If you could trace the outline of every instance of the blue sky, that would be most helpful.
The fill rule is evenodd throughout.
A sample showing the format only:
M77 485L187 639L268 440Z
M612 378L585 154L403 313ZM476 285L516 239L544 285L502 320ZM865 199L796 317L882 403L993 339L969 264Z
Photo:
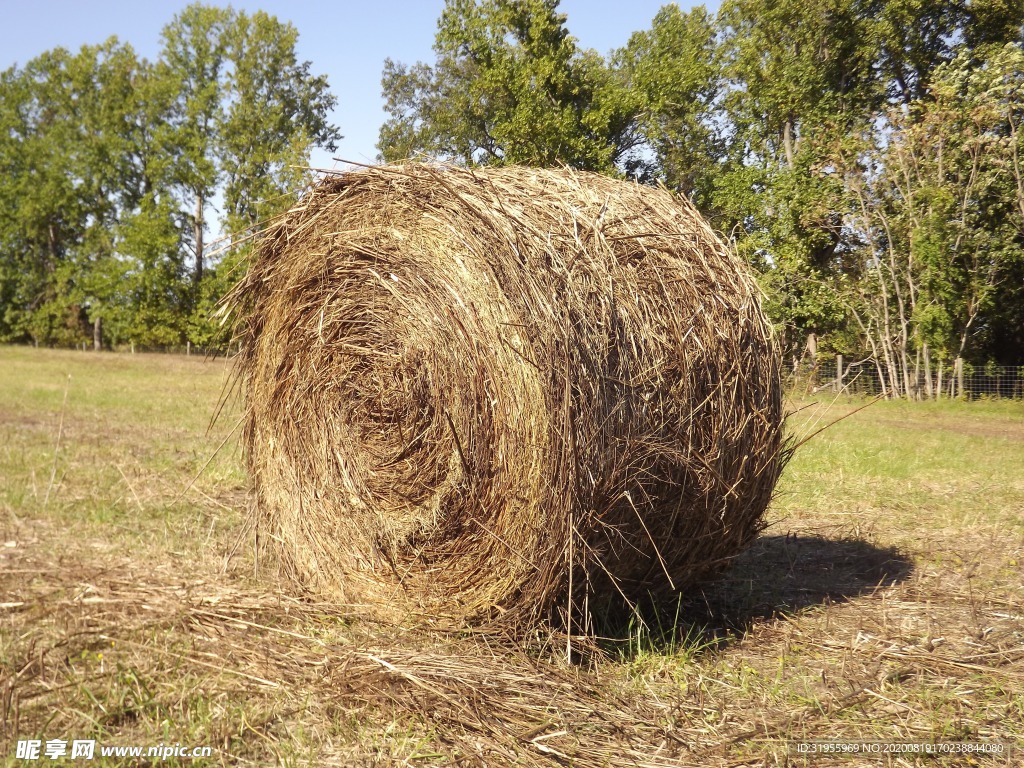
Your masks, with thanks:
M299 58L312 61L314 73L326 75L339 102L333 119L345 135L335 155L348 160L373 163L378 129L384 118L379 79L386 56L404 62L433 61L432 43L443 0L370 0L363 2L340 0L328 3L275 0L230 3L236 8L252 11L261 9L295 25L299 32ZM25 62L48 49L60 46L72 49L101 42L112 34L131 44L141 55L153 59L158 52L160 29L189 2L133 0L0 0L0 69ZM605 53L626 43L632 31L648 28L653 17L666 0L563 0L559 10L568 15L568 28L581 45ZM318 167L335 167L330 155L317 151L311 164ZM680 2L684 10L697 3ZM705 4L714 9L718 2Z

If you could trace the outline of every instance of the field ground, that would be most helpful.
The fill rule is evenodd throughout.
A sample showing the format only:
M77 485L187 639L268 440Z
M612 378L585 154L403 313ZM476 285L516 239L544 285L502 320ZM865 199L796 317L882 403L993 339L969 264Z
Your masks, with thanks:
M153 355L138 356L0 348L0 764L31 765L14 757L17 739L96 739L101 745L211 745L211 760L170 759L160 764L713 766L1024 765L1024 403L877 403L824 431L801 448L786 473L765 535L721 580L686 602L654 632L637 629L594 649L576 666L561 661L557 638L539 637L525 649L474 635L444 636L380 625L288 592L268 563L256 569L245 535L245 478L236 438L237 403L209 429L228 371L224 361ZM1017 746L1016 756L880 754L806 757L791 743L814 739L958 744L990 740ZM864 402L801 402L790 427L799 438Z

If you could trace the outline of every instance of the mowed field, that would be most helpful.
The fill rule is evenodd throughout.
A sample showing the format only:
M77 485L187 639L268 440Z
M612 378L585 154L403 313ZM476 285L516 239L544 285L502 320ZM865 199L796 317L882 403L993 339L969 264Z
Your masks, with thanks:
M279 580L274 562L255 562L247 516L246 478L238 444L239 405L230 395L213 425L227 379L228 363L176 356L99 354L0 347L0 765L73 764L71 760L18 761L17 740L92 739L101 745L212 747L210 759L168 758L161 765L761 766L1024 765L1024 403L876 403L829 428L800 447L785 474L764 536L720 580L641 624L608 629L617 637L578 645L572 664L565 661L565 638L543 633L518 644L469 632L456 636L370 622L344 606L324 605ZM790 429L797 440L865 403L858 400L794 402ZM880 742L875 754L807 755L800 741ZM1016 745L1016 755L952 752L977 741ZM138 759L98 756L84 765L141 764ZM914 745L938 744L949 753L930 757L913 752Z

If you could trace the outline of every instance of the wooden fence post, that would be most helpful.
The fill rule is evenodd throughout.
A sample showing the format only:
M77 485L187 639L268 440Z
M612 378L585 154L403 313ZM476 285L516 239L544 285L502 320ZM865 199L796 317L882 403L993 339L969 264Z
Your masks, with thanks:
M961 357L955 358L954 370L956 381L956 389L957 391L956 396L960 398L964 398L963 369L963 361Z
M835 392L841 392L843 388L844 370L844 366L843 355L840 354L836 356L836 369Z

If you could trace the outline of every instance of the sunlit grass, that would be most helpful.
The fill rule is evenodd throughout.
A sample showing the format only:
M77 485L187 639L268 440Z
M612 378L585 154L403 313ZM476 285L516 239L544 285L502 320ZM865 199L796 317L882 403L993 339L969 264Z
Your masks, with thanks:
M557 765L559 760L536 745L558 749L563 729L583 742L614 732L618 724L566 719L565 709L583 695L632 721L621 728L661 727L689 745L685 765L804 764L788 753L787 741L828 737L920 741L1024 738L1024 403L1007 401L874 404L816 435L797 451L782 480L765 535L720 580L618 627L597 653L583 654L580 670L566 670L556 642L539 642L507 663L511 681L500 697L480 698L492 683L476 670L509 651L469 636L441 640L369 624L354 614L305 602L271 566L256 572L242 541L246 481L236 433L239 405L232 400L211 428L229 369L225 362L161 355L119 355L0 347L0 601L13 608L0 609L0 675L23 700L18 733L41 733L49 727L116 742L212 744L221 763L440 765L497 754L515 747L521 765ZM525 682L550 685L551 707L500 744L484 724L504 715L496 701L515 702ZM865 404L865 400L799 402L789 427L797 440ZM409 671L370 690L354 686L346 670L392 651L410 654ZM428 676L439 655L450 654L452 689ZM32 708L58 688L67 705ZM963 764L940 757L927 765Z
M237 526L245 474L233 430L237 424L237 403L231 400L220 418L213 421L228 376L226 361L165 355L131 355L8 348L0 350L0 465L4 482L0 483L0 510L16 518L28 517L94 533L105 525L123 539L177 549L209 530L211 519Z
M968 403L941 401L936 403L879 402L828 428L797 451L780 484L775 516L797 520L815 518L841 524L845 518L852 527L864 531L880 528L890 534L916 531L925 519L931 528L951 527L972 529L989 526L1024 531L1024 403L1017 401L985 401ZM799 436L864 404L863 402L807 405L791 419L791 429Z

